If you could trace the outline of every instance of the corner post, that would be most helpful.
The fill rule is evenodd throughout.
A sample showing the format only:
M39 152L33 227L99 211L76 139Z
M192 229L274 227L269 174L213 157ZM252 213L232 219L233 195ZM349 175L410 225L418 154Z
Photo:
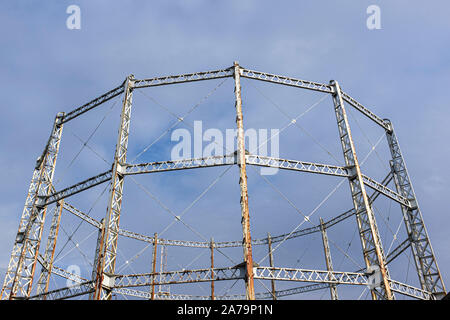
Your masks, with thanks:
M337 81L331 81L330 83L334 90L332 95L341 143L346 166L347 166L352 174L349 178L349 183L356 215L363 252L364 258L368 271L374 267L378 267L381 274L382 280L380 286L380 294L376 289L371 289L372 297L375 301L379 295L382 299L392 300L393 296L390 288L388 271L385 265L385 259L379 234L374 214L367 195L355 149L347 116L343 101L341 89Z
M99 300L110 300L112 297L111 285L113 287L115 267L119 225L123 192L124 178L122 167L126 162L127 151L132 103L132 97L135 80L133 74L126 78L124 85L124 95L117 141L112 173L110 195L106 217L105 240L101 252L100 271L96 278L94 299Z
M48 197L52 191L52 185L56 162L62 134L64 113L58 113L55 119L52 131L45 148L41 156L37 160L28 192L8 267L0 296L0 299L5 299L26 298L30 296L42 234L47 208L46 202Z
M246 299L251 300L255 300L254 284L253 265L249 214L247 180L246 169L245 142L243 121L242 104L241 94L240 75L241 69L237 61L234 61L234 68L235 90L235 105L237 116L236 115L237 133L238 165L240 169L240 181L239 179L240 189L241 219L243 234L243 249L245 269Z
M386 130L386 135L392 158L391 162L391 167L397 192L408 199L412 206L411 208L401 205L405 226L411 242L411 248L415 263L418 276L422 289L433 293L438 298L446 295L446 289L438 266L418 203L406 166L392 123L388 119L383 120L388 124L390 130Z

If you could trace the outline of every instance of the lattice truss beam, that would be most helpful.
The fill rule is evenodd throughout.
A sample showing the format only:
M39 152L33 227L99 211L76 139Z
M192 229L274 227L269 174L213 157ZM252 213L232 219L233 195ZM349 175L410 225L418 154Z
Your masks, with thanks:
M248 273L243 267L214 268L128 275L115 274L115 266L118 235L155 245L155 237L141 234L119 228L124 178L132 175L220 166L238 165L244 161L246 165L277 168L287 170L348 178L355 207L319 225L264 239L251 239L247 245L265 245L279 242L318 232L328 241L325 230L350 217L356 217L367 269L376 266L381 269L383 280L380 290L372 290L372 298L394 298L392 291L418 299L435 299L446 293L445 288L401 152L391 122L381 118L343 91L336 82L326 84L246 69L236 64L229 68L204 72L144 79L134 79L131 75L119 86L68 113L58 113L50 137L42 154L36 163L2 289L0 299L66 299L88 294L91 299L110 299L113 293L151 299L149 291L140 291L135 287L170 284L244 279ZM224 78L245 78L325 93L332 96L345 160L345 166L316 163L263 156L256 154L246 154L240 161L238 151L222 156L133 164L127 164L126 159L133 90L142 88ZM117 145L112 168L98 175L57 191L52 184L63 124L73 120L119 95L124 95ZM366 269L355 272L332 271L330 254L326 251L328 271L253 266L253 279L307 282L313 283L301 287L264 293L253 293L253 297L241 295L226 295L215 297L221 299L261 298L266 299L329 288L337 299L336 285L358 285L367 286L369 274ZM99 230L92 279L84 279L53 264L55 249L61 216L64 210L76 216ZM389 177L381 183L362 173L358 164L344 105L344 101L385 130L392 157ZM408 237L385 257L371 204L381 194L397 202L402 210ZM66 198L109 181L111 188L107 214L104 221L100 222L68 203ZM421 288L416 288L390 278L387 266L407 248L411 248ZM159 238L158 245L204 248L210 248L210 242L165 239ZM55 203L47 242L43 256L39 252L47 208ZM76 282L75 286L48 291L51 273ZM211 297L179 294L157 294L157 299L208 299ZM244 246L242 241L214 242L214 249ZM42 266L35 296L30 296L37 262ZM393 177L396 190L389 189L388 184ZM368 198L365 187L370 188L375 192Z

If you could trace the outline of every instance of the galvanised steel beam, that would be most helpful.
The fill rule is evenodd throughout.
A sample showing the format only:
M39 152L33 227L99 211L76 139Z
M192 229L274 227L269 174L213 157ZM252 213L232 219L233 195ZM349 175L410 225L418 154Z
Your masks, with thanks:
M39 294L48 291L49 282L51 273L53 268L53 262L56 245L60 223L63 205L62 201L57 203L57 204L53 210L53 214L49 233L46 247L43 259L46 266L42 268L41 273L38 280L37 290L35 291Z
M44 299L53 300L60 300L67 299L91 293L94 289L94 284L90 281L68 287L58 289L47 292L37 295L29 297L30 300L40 300Z
M392 291L421 300L435 300L436 298L432 293L403 283L396 281L391 279L390 281L389 279L391 289Z
M190 283L216 281L244 279L245 273L244 266L235 267L207 269L187 270L165 272L122 275L114 275L114 288L152 286L153 278L157 279L156 284L160 285ZM335 284L364 285L368 285L368 281L365 273L347 272L314 270L306 269L283 268L269 267L254 267L254 279L277 280L283 280Z
M57 266L53 266L52 271L52 273L59 276L69 280L73 281L77 283L82 283L90 281L80 276L69 272Z
M61 123L65 123L96 107L123 93L124 89L124 85L122 83L121 85L115 88L100 96L78 108L77 108L72 111L68 113L61 119Z
M169 76L157 77L146 79L136 79L135 81L134 88L141 88L158 86L198 81L224 78L233 76L234 69L231 67L229 68L204 72L200 72L178 75L173 75Z
M357 159L355 147L351 136L351 132L339 84L335 81L330 82L334 89L333 100L340 138L346 166L353 169L352 175L349 179L350 188L352 195L363 252L364 258L368 271L374 266L378 266L382 277L381 292L381 296L386 299L394 299L388 282L389 276L385 263L385 259L381 241L376 222L366 191L358 160ZM376 290L371 290L373 300L378 298Z
M431 244L418 203L406 166L395 132L392 125L389 120L385 120L389 125L389 130L386 131L387 139L392 158L391 165L397 190L401 195L408 199L411 204L411 206L401 205L406 229L411 241L411 247L414 258L419 279L423 290L426 290L438 295L446 295L446 290Z
M391 199L405 206L410 207L411 207L410 201L405 197L382 184L367 176L363 174L362 173L362 177L364 184L368 186L374 190L378 191L386 196Z
M353 98L341 90L341 93L343 100L347 102L367 117L382 127L386 130L390 129L389 128L389 125L382 119L376 115Z
M114 288L130 287L151 286L154 280L152 279L157 279L155 283L158 285L162 285L186 283L204 282L208 282L212 280L217 281L229 280L244 279L245 275L245 270L241 267L230 267L226 268L217 268L211 269L211 268L192 270L170 271L164 272L123 275L117 275L113 276L114 280Z
M63 207L64 209L88 223L95 227L100 229L102 227L102 223L93 218L85 213L66 202L64 202Z
M348 170L344 167L339 166L322 164L293 160L282 159L264 156L254 155L246 155L246 160L247 164L266 167L270 167L282 169L298 171L305 172L322 174L336 176L348 177L349 175Z
M105 274L114 274L115 268L117 245L122 199L124 181L124 177L120 169L120 164L126 163L126 159L128 142L132 104L132 95L135 81L132 74L126 80L124 86L124 95L117 143L112 171L110 197L105 222L105 236L103 246L100 251L98 264L99 268L96 281L94 299L108 300L111 299L111 291L106 283Z
M60 121L63 114L59 113L55 119L52 131L44 153L37 161L33 174L15 241L5 278L0 297L2 299L26 298L30 295L41 239L43 227L45 220L47 205L45 201L49 194L50 194L56 161L59 149L63 126Z
M272 280L270 279L281 280L308 282L335 284L362 285L368 285L368 281L366 276L364 273L329 271L305 269L285 268L255 267L255 279L259 279Z
M386 256L386 264L388 264L391 262L408 248L411 244L409 237L402 242L395 248Z
M280 297L287 296L309 292L324 289L329 287L329 284L319 283L317 284L312 284L294 288L282 290L275 291L276 297ZM196 295L184 294L176 294L172 293L168 294L162 293L156 293L157 300L209 300L212 298L209 296ZM149 299L151 294L145 291L128 288L114 288L113 291L114 293L119 294ZM239 295L228 295L216 296L216 299L221 300L241 300L245 299L245 295ZM273 299L272 293L266 292L255 293L255 299Z
M326 84L304 80L273 74L240 68L240 75L245 78L253 79L263 81L284 85L322 92L329 93L333 92L332 86Z
M240 176L239 180L240 190L241 220L243 236L243 252L245 268L245 278L244 278L246 289L246 299L251 300L255 299L253 272L252 241L251 240L250 223L248 199L248 190L246 168L246 157L245 140L243 120L240 75L240 68L237 60L234 64L235 94L236 122L237 130L237 153Z
M219 166L237 164L236 155L227 155L225 156L214 156L202 158L185 159L169 161L160 161L147 163L137 164L126 164L122 166L122 171L124 175L144 174L149 173L169 171L189 169Z
M59 191L57 191L49 195L46 199L45 205L48 205L76 194L103 183L111 180L112 171L110 170L71 186Z

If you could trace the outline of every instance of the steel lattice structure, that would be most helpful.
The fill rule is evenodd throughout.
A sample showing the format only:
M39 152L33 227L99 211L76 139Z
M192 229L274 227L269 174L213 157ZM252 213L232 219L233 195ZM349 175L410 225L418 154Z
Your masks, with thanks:
M371 287L372 299L394 299L396 293L419 299L440 299L446 291L397 139L391 121L381 118L343 91L336 80L326 84L245 69L236 62L232 67L211 71L146 79L136 79L131 75L119 86L78 108L70 112L57 114L50 137L35 167L1 293L1 299L66 299L82 295L96 300L110 299L113 293L149 299L273 299L294 294L329 288L332 299L338 299L338 287L343 285L362 286L370 285L372 275L378 271L382 281ZM238 165L240 172L240 194L243 240L219 242L189 241L159 238L155 235L146 235L119 228L124 179L132 175L220 166ZM134 89L216 79L234 78L238 151L222 156L133 164L127 164L127 149ZM345 163L340 166L269 157L246 152L245 145L240 78L245 78L329 94L332 99ZM261 239L252 238L250 232L246 166L258 166L348 178L353 204L353 208L327 221L321 220L319 225ZM120 95L123 99L117 143L112 169L57 191L53 186L53 179L63 126L83 114ZM115 268L119 235L153 245L156 254L156 245L202 248L211 250L211 267L202 269L155 272L155 259L152 272L140 274L117 274ZM94 266L91 279L84 279L53 264L62 211L68 212L98 229ZM345 104L353 107L384 130L392 158L390 162L391 170L383 181L379 182L362 173L351 133ZM272 244L318 232L322 237L327 270L275 267L272 255ZM327 229L353 216L356 220L366 269L354 271L335 271L331 259ZM408 237L385 256L372 205L373 201L381 195L386 196L400 205ZM70 196L104 183L110 184L107 213L103 221L98 221L69 203ZM411 250L420 284L420 289L392 279L387 266L409 247ZM212 295L208 296L155 293L154 285L211 282ZM213 260L214 249L242 246L244 263L226 268L215 268ZM241 279L245 282L246 293L241 295L214 295L214 282ZM269 245L270 266L260 266L253 263L252 246ZM49 282L52 274L74 281L76 285L49 291ZM51 214L51 223L46 246L41 255L40 250L47 210L51 204L55 204ZM271 280L272 292L263 293L254 291L254 279ZM275 290L275 281L307 282L302 286L286 290ZM36 294L32 295L35 271L39 264L42 268L36 287ZM140 287L154 287L151 291L141 291ZM393 179L395 191L387 186ZM366 188L373 190L370 195Z

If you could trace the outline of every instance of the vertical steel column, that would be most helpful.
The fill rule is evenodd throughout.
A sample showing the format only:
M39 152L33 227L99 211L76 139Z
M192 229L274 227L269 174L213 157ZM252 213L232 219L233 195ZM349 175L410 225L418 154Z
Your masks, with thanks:
M419 279L422 289L433 293L440 297L445 295L446 291L428 235L418 203L407 170L392 124L388 119L384 121L388 123L391 130L386 132L387 139L392 158L391 165L397 192L408 199L412 206L411 208L401 205L401 207L407 232L411 241L411 248L414 258Z
M38 280L37 289L37 294L41 294L48 291L48 288L53 265L53 262L57 239L59 230L61 215L63 207L63 200L57 202L57 205L55 206L51 222L51 224L44 256L44 262L45 266L42 267L42 270ZM46 296L43 297L46 299Z
M272 239L270 233L268 233L268 248L270 267L273 268L274 268L274 264L272 246ZM276 295L275 280L271 278L272 299L275 300L277 300Z
M122 200L124 180L122 165L126 163L126 159L129 133L132 102L132 95L134 84L134 78L131 74L126 80L124 84L124 95L123 104L114 161L112 170L112 174L110 196L106 218L105 242L101 252L100 259L101 272L97 275L94 298L104 300L111 299L111 289L110 287L113 283L113 276L115 269L116 255L120 216Z
M240 178L239 182L240 186L240 192L241 216L242 216L241 220L243 232L243 246L246 292L246 299L251 300L255 300L254 284L253 265L249 214L246 167L245 148L245 142L243 122L240 77L240 67L237 61L234 64L235 94L235 104L237 116L236 117L237 131L238 165L240 169Z
M330 249L329 244L328 237L324 223L322 218L320 218L320 225L322 236L323 243L324 247L324 251L326 262L327 271L333 272L333 267ZM330 284L330 291L331 299L334 300L338 300L338 295L337 288L335 284Z
M215 300L215 295L214 278L214 246L215 246L213 238L211 238L210 250L211 250L211 288L211 300Z
M28 297L31 292L35 270L46 212L46 199L52 190L52 183L63 127L61 121L65 113L57 113L51 134L43 153L38 159L36 163L19 226L0 297L2 299L13 299L17 297Z
M101 225L98 231L98 234L96 246L94 259L94 263L92 273L91 279L95 282L99 273L101 271L99 263L101 259L101 250L103 246L105 234L105 230L106 226L105 219L101 219ZM90 300L94 299L94 292L93 292L89 294L89 298Z
M387 269L385 265L385 259L379 234L375 218L365 189L359 164L357 159L355 147L352 138L349 124L341 93L340 87L337 81L331 81L330 84L334 87L333 100L340 138L346 165L352 174L349 178L349 182L358 225L365 263L368 269L372 266L378 266L380 270L382 279L381 290L381 297L389 300L393 298L388 279L389 278ZM375 289L371 291L373 299L377 299L377 292Z
M155 233L154 236L153 252L152 261L152 285L151 296L151 300L154 300L155 298L155 287L156 269L157 250L158 237L157 239L157 233Z

